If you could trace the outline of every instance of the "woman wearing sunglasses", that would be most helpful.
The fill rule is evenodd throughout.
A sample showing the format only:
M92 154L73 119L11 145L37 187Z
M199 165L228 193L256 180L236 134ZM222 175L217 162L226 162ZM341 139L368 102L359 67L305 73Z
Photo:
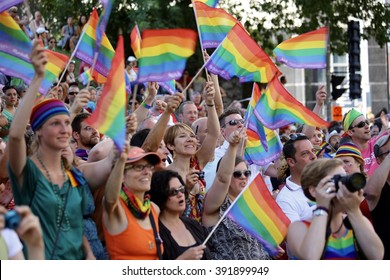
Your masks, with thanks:
M287 238L288 248L291 254L297 258L302 259L316 260L325 259L329 260L342 259L382 259L384 254L384 250L382 242L374 230L372 225L366 217L365 218L359 208L363 195L363 190L360 188L365 185L364 177L357 177L361 180L349 180L349 183L343 184L338 175L345 176L346 172L343 168L343 162L338 159L319 159L307 165L303 170L301 180L301 185L306 196L311 200L316 202L316 208L313 212L313 217L310 222L304 221L296 221L289 226ZM352 184L356 190L350 191Z
M203 225L210 231L216 226L220 219L240 192L244 189L248 182L251 172L242 157L236 157L237 150L240 142L245 132L241 130L232 132L226 140L229 142L229 147L217 166L217 174L215 179L205 198L204 210L202 218ZM216 230L211 236L207 244L210 249L212 259L221 260L261 260L270 259L270 257L259 242L228 217L226 217L218 226Z
M129 147L128 144L116 162L106 184L103 202L103 230L107 249L111 259L122 260L153 260L160 259L162 255L162 245L158 234L159 230L157 225L159 209L155 204L150 201L150 196L146 194L150 189L152 173L155 166L161 162L160 158L157 153L146 153L141 148L135 147Z
M183 180L177 172L169 170L156 171L152 177L150 196L151 194L151 200L159 206L160 210L159 223L160 235L163 241L164 247L163 259L170 260L176 259L187 260L205 260L210 259L210 254L208 249L202 243L205 239L207 234L203 227L195 220L182 216L186 206L186 199L188 195L186 191L185 185Z

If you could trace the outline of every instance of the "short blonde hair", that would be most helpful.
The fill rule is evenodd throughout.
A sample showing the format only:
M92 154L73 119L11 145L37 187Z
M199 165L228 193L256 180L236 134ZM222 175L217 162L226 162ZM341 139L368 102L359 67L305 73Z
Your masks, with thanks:
M167 146L169 145L173 145L174 147L174 141L175 139L182 130L183 130L192 134L195 136L195 134L193 130L187 125L183 123L178 123L168 128L165 133L164 137L164 141Z
M343 166L343 162L339 159L332 159L322 158L314 161L305 166L302 171L301 182L301 186L305 195L311 200L315 202L315 198L311 195L309 191L309 187L312 186L317 187L318 183L332 171L339 166Z

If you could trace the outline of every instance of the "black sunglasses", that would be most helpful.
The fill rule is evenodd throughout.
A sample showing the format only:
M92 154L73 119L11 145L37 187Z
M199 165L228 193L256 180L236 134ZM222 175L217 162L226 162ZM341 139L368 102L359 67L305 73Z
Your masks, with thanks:
M243 124L244 124L245 120L246 119L239 119L241 120L235 119L234 119L224 124L225 127L228 123L230 126L235 126L240 123Z
M175 189L171 189L168 191L168 195L171 196L176 196L180 193L184 194L185 192L185 187L183 186L181 186Z
M352 129L356 127L359 128L363 128L367 125L369 125L369 121L367 120L363 121L362 121L357 124L358 125L352 126L349 128Z
M242 177L243 174L247 179L250 175L251 177L251 170L245 170L243 171L235 171L233 172L233 176L234 178L238 178Z
M72 95L77 95L79 93L77 92L70 92L67 94Z

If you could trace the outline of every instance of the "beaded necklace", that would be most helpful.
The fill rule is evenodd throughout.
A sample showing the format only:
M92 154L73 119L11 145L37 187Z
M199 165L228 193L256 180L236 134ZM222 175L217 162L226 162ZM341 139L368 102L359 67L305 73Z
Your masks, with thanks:
M65 196L61 196L59 189L54 186L49 172L46 166L43 162L39 154L37 152L36 156L39 162L45 171L46 173L47 178L57 200L58 209L57 214L56 220L57 228L61 229L63 231L69 231L71 227L70 224L70 220L65 210L65 201L69 193L70 186L69 188L68 186L68 191L67 191ZM62 160L61 161L61 168L63 176L63 183L64 185L67 179L64 164ZM61 225L63 220L65 220L65 226Z
M128 207L128 208L132 214L136 219L145 219L148 215L150 212L150 206L151 204L150 199L150 195L145 195L143 205L142 203L138 198L123 185L122 186L122 190L121 188L120 196L126 203Z

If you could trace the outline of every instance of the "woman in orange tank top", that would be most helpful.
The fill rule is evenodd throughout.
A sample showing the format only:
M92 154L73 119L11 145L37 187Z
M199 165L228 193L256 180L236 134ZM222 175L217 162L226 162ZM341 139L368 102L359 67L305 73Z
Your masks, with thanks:
M155 204L150 201L149 195L144 194L150 190L151 178L154 167L161 162L160 157L155 153L146 153L140 148L127 146L118 159L115 164L105 187L105 195L103 201L103 230L106 242L107 249L111 259L131 260L135 259L148 260L159 259L162 253L163 248L158 235L158 221L159 209Z

